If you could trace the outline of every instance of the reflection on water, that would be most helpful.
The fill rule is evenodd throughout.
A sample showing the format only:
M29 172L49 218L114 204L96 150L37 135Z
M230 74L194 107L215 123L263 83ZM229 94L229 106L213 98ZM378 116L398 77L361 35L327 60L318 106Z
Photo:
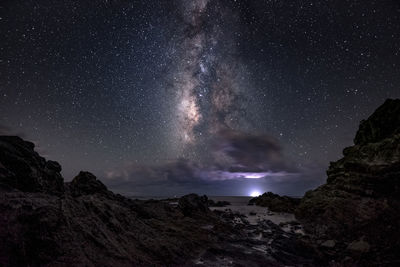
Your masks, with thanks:
M272 212L267 209L269 208L252 205L250 206L247 204L252 197L228 197L220 196L218 197L208 197L215 201L228 201L232 204L225 207L212 207L211 210L224 210L229 209L233 212L237 212L247 216L247 220L248 220L250 224L257 224L259 220L269 220L276 224L288 222L296 220L293 214Z

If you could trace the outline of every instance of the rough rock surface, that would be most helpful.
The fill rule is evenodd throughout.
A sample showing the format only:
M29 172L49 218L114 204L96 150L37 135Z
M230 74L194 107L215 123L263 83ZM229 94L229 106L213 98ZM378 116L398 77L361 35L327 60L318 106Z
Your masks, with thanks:
M81 171L71 182L67 184L69 188L71 195L76 196L88 195L95 194L102 194L104 195L111 194L111 192L107 190L106 186L100 181L92 174L88 172L83 172Z
M300 201L300 199L298 199L286 196L282 196L275 194L271 192L267 192L258 197L252 198L249 202L250 205L253 204L260 206L267 207L271 211L278 212L282 212L293 213Z
M328 178L325 184L314 190L307 192L296 211L296 216L303 224L306 231L317 238L337 240L348 244L351 251L370 252L362 257L369 259L370 264L377 262L383 262L391 264L400 262L400 233L397 229L400 229L400 100L388 100L366 120L362 121L354 141L355 145L344 149L343 153L344 157L336 162L332 162L327 172Z
M111 192L93 175L87 172L82 172L69 183L64 184L60 172L61 168L58 163L46 160L35 153L33 144L16 137L6 137L0 136L0 266L191 266L195 264L202 264L208 266L234 265L259 266L284 266L289 264L300 263L305 266L315 266L313 248L296 238L296 234L283 232L277 225L267 221L261 225L262 232L258 227L250 225L242 217L242 223L238 223L236 216L223 212L217 213L209 211L207 197L193 194L182 197L176 207L164 201L142 201L129 199Z
M400 108L399 99L389 99L381 106L366 120L361 121L358 132L356 134L354 141L355 145L360 145L379 142L379 141L397 134L400 134Z
M15 136L0 136L0 186L4 188L6 187L13 188L26 192L42 192L52 194L60 194L64 191L63 179L60 173L61 171L61 167L57 162L51 161L47 161L42 157L39 156L34 150L34 144L30 142L24 141L20 138Z
M206 196L199 197L197 194L191 194L183 196L179 199L178 203L178 207L182 212L185 216L192 216L196 214L198 214L209 213L210 211L208 207L208 197Z

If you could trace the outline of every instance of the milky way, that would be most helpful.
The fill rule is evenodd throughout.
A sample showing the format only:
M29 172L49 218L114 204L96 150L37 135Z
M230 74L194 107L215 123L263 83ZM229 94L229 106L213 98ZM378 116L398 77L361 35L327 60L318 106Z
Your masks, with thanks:
M172 125L173 131L171 138L179 148L179 154L183 157L198 159L202 149L206 154L211 137L224 128L241 128L239 118L244 118L245 114L238 112L240 107L245 104L246 97L251 97L251 90L247 90L247 94L245 98L244 89L237 81L238 76L242 78L246 74L242 72L243 66L239 58L235 56L236 50L232 30L238 30L237 19L237 14L229 8L221 6L219 1L182 1L177 4L180 8L176 15L183 21L181 30L177 31L178 39L171 44L176 52L174 68L166 77L173 81L171 90L175 97L175 109L171 113L177 117Z
M34 142L42 155L61 163L65 180L71 180L81 169L93 172L113 190L132 195L182 194L192 192L210 194L245 195L255 190L299 195L325 181L325 171L330 161L340 159L343 148L351 145L360 121L368 117L385 99L400 97L400 4L396 1L340 1L320 0L304 1L250 0L142 1L102 0L82 1L43 0L39 1L0 1L0 134L19 135Z

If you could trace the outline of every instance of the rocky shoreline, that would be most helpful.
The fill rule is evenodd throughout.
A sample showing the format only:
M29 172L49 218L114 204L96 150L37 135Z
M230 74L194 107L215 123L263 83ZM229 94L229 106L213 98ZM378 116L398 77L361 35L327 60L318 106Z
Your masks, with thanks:
M343 150L344 158L332 163L327 171L327 183L315 189L308 191L302 199L295 199L285 196L281 196L268 192L257 198L252 199L249 203L265 206L272 210L279 211L293 212L304 227L305 232L309 235L315 245L320 246L327 257L342 265L377 266L394 266L400 264L400 212L400 100L389 99L366 120L362 121L354 139L354 146L348 147Z
M121 266L194 265L219 266L233 263L241 265L250 264L257 266L265 264L273 266L281 266L303 262L311 266L313 261L312 254L302 255L292 246L300 246L294 234L285 232L278 226L268 221L255 225L250 224L243 215L221 211L210 211L209 206L210 202L206 196L188 195L178 199L177 205L172 205L170 200L133 200L111 192L92 173L82 172L70 182L62 184L61 166L54 162L45 160L34 151L34 145L18 137L0 136L0 240L0 266ZM229 203L221 202L216 205L221 206Z
M91 173L81 172L70 183L64 183L61 173L61 166L56 162L46 160L34 151L34 144L13 136L0 136L0 241L0 266L192 266L196 265L215 266L394 266L400 263L400 237L397 231L400 227L400 100L388 100L367 120L362 123L355 139L355 145L344 150L344 158L330 165L326 184L309 192L300 200L268 193L250 202L278 212L290 212L296 215L297 220L275 223L256 214L245 215L230 208L229 203L211 201L205 196L190 194L174 201L152 200L135 200L113 193ZM258 219L252 221L250 215ZM299 231L303 226L305 233Z

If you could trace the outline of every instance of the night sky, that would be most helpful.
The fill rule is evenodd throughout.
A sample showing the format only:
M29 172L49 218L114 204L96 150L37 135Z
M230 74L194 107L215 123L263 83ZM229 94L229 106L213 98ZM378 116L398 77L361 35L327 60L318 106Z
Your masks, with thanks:
M69 181L81 170L91 171L114 191L129 195L159 195L166 196L193 192L212 195L248 195L254 191L271 191L283 194L300 195L325 181L325 171L331 161L339 159L343 148L351 145L360 120L367 118L385 99L400 97L400 3L396 1L327 1L223 0L115 1L3 0L0 5L0 134L18 135L35 143L38 151L47 158L61 163L65 180Z

